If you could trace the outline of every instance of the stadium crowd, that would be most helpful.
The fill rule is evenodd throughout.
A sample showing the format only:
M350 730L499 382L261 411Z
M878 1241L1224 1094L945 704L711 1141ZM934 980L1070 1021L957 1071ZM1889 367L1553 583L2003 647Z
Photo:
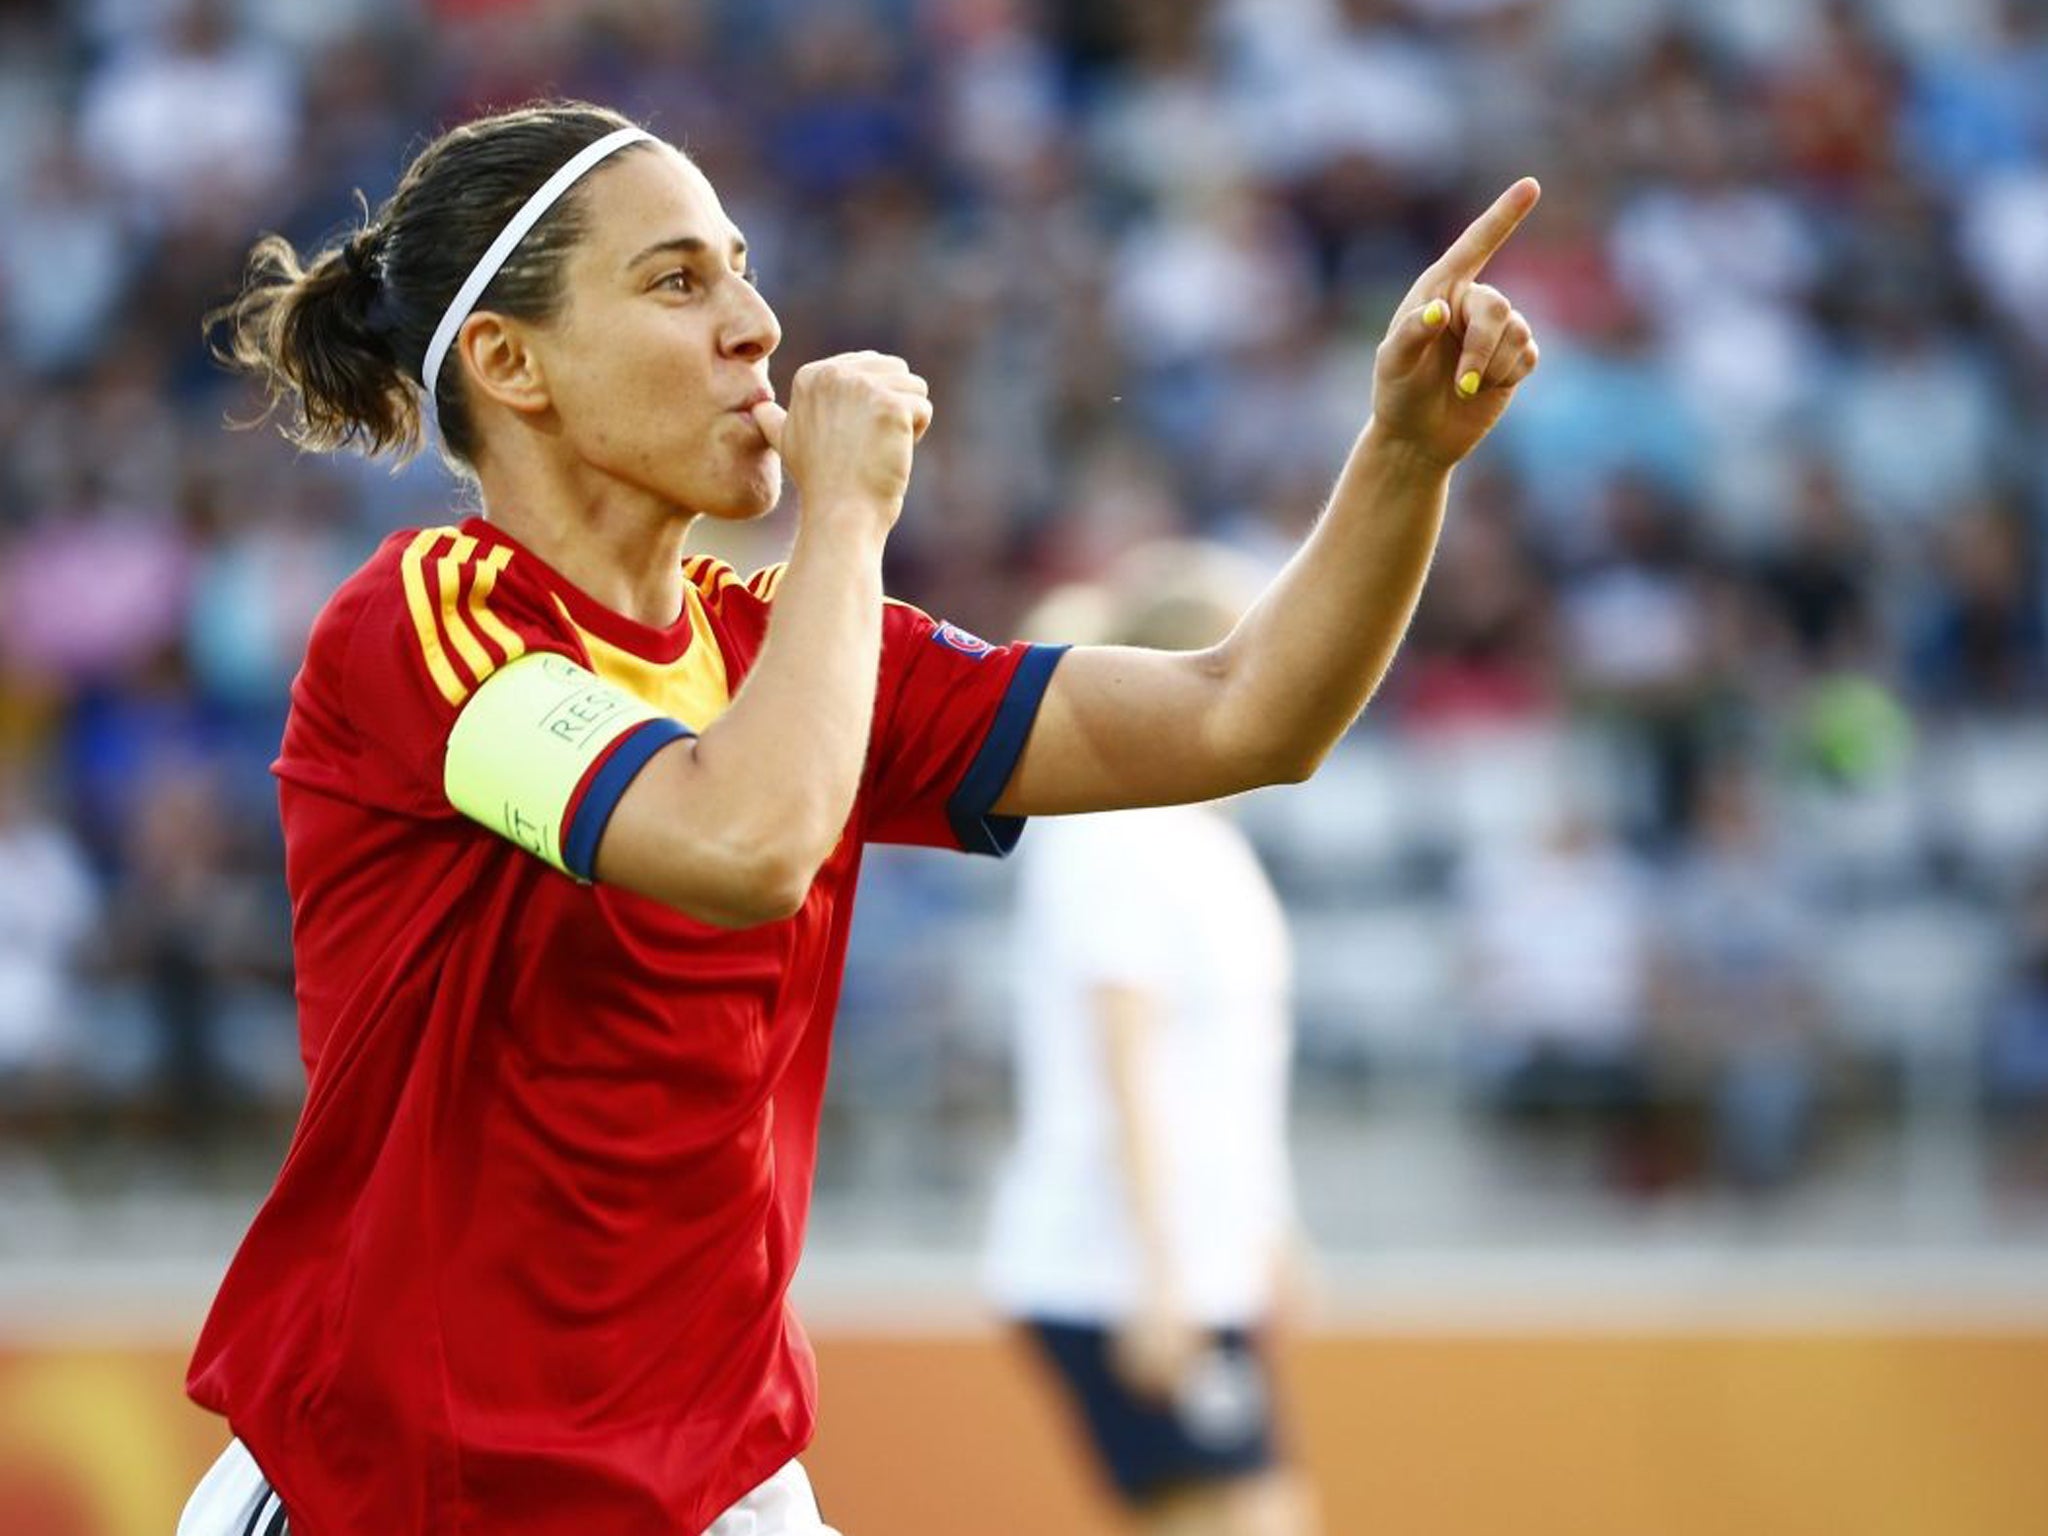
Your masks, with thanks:
M209 361L199 327L259 227L319 242L359 188L374 206L427 130L484 106L560 94L610 102L684 144L724 191L784 324L786 360L869 347L910 357L942 406L890 552L896 593L997 636L1041 593L1155 537L1198 532L1276 562L1302 533L1366 410L1372 349L1409 274L1514 174L1542 176L1546 202L1490 275L1536 322L1545 363L1454 495L1453 520L1407 650L1328 779L1247 809L1302 924L1304 1062L1381 1070L1424 1034L1453 1035L1469 1091L1515 1117L1597 1116L1613 1127L1605 1174L1629 1190L1713 1177L1771 1189L1809 1168L1832 1105L1911 1102L1915 1062L1961 1060L2007 1127L2012 1177L2048 1190L2048 991L2041 854L2048 821L2048 3L1620 0L704 0L13 0L0 6L0 998L0 1125L43 1145L128 1123L199 1147L254 1105L288 1112L297 1080L270 763L305 629L332 586L391 528L450 520L457 492L431 455L408 469L296 459L271 433L221 430L257 406ZM887 858L875 868L841 1051L849 1093L973 1095L975 1071L900 1073L965 991L998 887ZM717 546L739 566L776 559L788 513ZM1431 934L1444 964L1418 976L1418 947L1368 934Z

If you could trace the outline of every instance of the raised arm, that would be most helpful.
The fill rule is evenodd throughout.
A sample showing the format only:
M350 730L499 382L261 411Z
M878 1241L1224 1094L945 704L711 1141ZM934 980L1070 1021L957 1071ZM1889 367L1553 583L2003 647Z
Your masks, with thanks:
M1269 783L1299 781L1312 773L1361 711L1390 664L1416 605L1440 531L1451 469L1485 437L1539 359L1531 328L1499 291L1478 281L1485 266L1539 200L1538 183L1526 178L1511 186L1418 278L1399 308L1376 355L1373 414L1353 446L1318 526L1228 637L1206 652L1174 653L1107 647L1076 648L1055 671L1020 762L995 810L1006 815L1050 814L1210 800Z

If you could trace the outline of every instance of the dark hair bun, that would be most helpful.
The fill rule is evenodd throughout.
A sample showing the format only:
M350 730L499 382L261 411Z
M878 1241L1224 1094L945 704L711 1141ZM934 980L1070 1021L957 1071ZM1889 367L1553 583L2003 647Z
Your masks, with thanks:
M284 433L304 448L414 454L425 439L423 391L416 382L427 346L446 306L480 256L535 189L587 144L630 124L617 113L584 103L551 101L498 113L446 131L411 161L392 196L345 239L304 264L281 236L268 235L251 250L241 294L206 318L209 332L223 330L213 349L221 360L264 381L271 413L285 410ZM529 320L545 320L560 306L563 257L583 234L579 204L572 194L556 203L486 290L480 307ZM440 374L437 398L440 437L453 464L474 464L476 448L459 366Z

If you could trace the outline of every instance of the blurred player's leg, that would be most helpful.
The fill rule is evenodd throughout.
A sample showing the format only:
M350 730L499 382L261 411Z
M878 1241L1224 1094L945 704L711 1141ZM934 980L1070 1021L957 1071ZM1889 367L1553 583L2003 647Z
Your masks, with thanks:
M1230 1511L1225 1529L1233 1536L1315 1536L1320 1529L1313 1493L1304 1477L1292 1469L1282 1468L1229 1486L1224 1492Z
M1314 1536L1318 1529L1309 1492L1300 1477L1285 1468L1176 1490L1139 1512L1136 1526L1147 1536Z

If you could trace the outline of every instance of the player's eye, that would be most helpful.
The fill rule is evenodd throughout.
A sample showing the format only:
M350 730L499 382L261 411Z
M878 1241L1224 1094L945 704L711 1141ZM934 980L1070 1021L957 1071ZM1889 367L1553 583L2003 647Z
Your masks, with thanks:
M699 285L696 273L689 268L678 268L664 274L657 280L657 287L684 294L694 293Z

